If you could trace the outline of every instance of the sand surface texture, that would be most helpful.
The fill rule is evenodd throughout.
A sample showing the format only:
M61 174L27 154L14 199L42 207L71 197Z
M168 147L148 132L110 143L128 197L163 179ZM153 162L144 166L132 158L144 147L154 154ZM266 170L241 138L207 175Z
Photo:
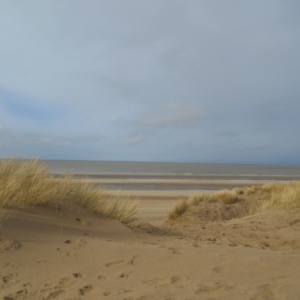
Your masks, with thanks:
M51 208L34 208L24 211L10 210L9 215L2 227L0 238L0 299L7 300L34 299L40 300L119 299L128 300L167 299L251 299L255 300L270 299L300 299L300 211L268 211L249 216L245 215L246 202L242 201L231 207L217 203L204 203L200 215L190 212L183 218L174 222L164 222L177 199L193 192L181 191L140 191L135 194L140 203L138 214L139 224L131 228L115 220L99 217L75 205L65 208L62 212Z

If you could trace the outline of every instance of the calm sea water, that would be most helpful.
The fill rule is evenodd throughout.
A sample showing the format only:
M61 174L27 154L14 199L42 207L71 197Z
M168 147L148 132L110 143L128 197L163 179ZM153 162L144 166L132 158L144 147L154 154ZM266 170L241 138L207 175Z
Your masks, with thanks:
M145 162L130 162L86 161L49 160L42 161L49 169L53 173L59 174L69 172L79 175L85 175L95 177L103 177L101 178L116 176L130 178L186 178L197 179L220 179L224 178L249 179L261 178L268 179L300 179L300 166L264 165L219 164L185 163L167 163Z

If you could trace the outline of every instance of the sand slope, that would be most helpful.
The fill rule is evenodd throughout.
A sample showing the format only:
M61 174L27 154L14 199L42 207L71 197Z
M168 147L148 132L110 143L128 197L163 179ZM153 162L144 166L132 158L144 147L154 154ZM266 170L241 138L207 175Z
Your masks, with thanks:
M76 206L70 207L62 213L49 208L37 208L27 211L10 211L0 236L0 299L8 300L27 299L56 299L60 300L97 299L125 299L129 300L166 299L300 299L300 212L269 212L228 220L222 218L221 208L216 206L203 208L216 218L195 215L191 213L176 223L163 223L163 219L173 204L172 199L148 200L144 204L142 199L140 215L148 221L135 229L131 229L117 221L95 216ZM156 200L160 203L156 209L160 212L161 220L152 220Z

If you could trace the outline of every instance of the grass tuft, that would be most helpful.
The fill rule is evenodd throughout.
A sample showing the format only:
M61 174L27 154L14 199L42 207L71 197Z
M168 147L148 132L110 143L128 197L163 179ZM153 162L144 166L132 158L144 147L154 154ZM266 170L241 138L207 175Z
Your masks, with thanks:
M112 199L107 197L103 190L96 189L89 183L74 180L71 174L67 174L59 179L52 178L45 167L36 160L32 161L21 161L14 159L0 161L0 219L3 214L3 208L8 207L23 208L29 206L49 205L60 208L70 202L74 202L91 211L100 215L115 218L125 223L129 223L132 219L137 209L137 202L127 198L125 199L120 197Z
M252 206L249 211L249 215L256 213L260 211L265 211L271 209L280 209L289 210L293 209L300 208L300 181L294 181L296 182L284 183L271 183L265 184L261 186L251 187L251 191L252 192L247 192L250 188L244 188L243 191L244 195L254 195L259 202Z
M225 204L233 204L237 202L238 200L238 195L235 191L227 190L221 190L216 192L215 192L210 195L210 199L208 200L213 201L211 200L222 202Z
M184 214L188 209L191 206L189 202L185 199L183 200L181 200L177 203L169 214L169 219L175 219L180 216Z
M286 184L278 184L266 185L261 188L269 194L258 209L262 211L274 208L277 209L281 209L290 210L300 208L300 181L293 182Z
M259 191L261 191L261 187L259 186L247 186L249 187L239 188L233 188L235 189L231 190L239 195L243 195L247 196L252 195L258 192Z
M199 194L197 195L193 195L189 197L187 201L189 207L190 206L195 206L197 205L201 202L205 201L209 201L210 199L210 194Z

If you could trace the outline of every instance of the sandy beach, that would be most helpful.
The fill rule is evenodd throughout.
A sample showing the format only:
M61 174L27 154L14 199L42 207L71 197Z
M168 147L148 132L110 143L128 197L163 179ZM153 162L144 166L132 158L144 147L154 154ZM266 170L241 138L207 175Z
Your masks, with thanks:
M0 243L0 299L7 300L32 299L40 300L53 299L63 300L100 299L144 300L149 299L247 299L251 300L268 299L300 299L300 212L272 210L248 216L244 214L242 200L235 208L235 218L226 218L226 208L213 204L202 208L205 213L200 217L190 214L175 222L166 221L169 213L178 200L202 191L179 189L175 190L133 190L109 191L110 195L130 195L140 203L135 224L130 226L125 225L116 220L97 216L74 204L67 207L62 211L47 207L37 207L24 210L10 210L1 230Z

